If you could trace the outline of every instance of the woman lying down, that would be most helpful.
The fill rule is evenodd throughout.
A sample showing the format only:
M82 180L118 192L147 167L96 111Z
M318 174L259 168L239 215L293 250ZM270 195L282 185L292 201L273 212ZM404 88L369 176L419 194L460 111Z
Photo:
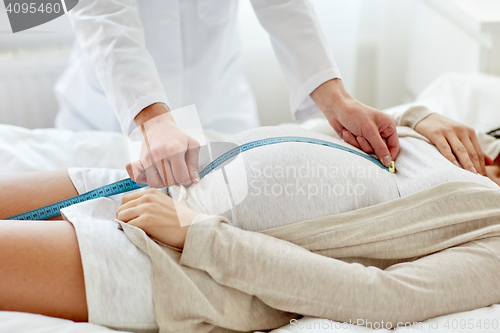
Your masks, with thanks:
M36 313L79 321L88 321L114 328L132 331L192 332L265 330L282 326L300 314L373 327L397 327L400 323L420 321L444 314L468 310L500 302L500 208L498 140L482 148L495 156L495 162L484 156L473 131L439 116L409 110L396 122L409 125L438 144L444 155L417 132L407 129L411 136L400 137L401 150L396 162L397 173L391 173L369 160L345 150L307 143L288 142L263 146L244 152L222 172L212 172L190 187L174 186L169 191L152 189L130 193L118 199L101 198L62 209L64 221L29 222L1 221L0 226L0 309ZM4 176L1 180L0 217L4 218L76 195L126 177L123 171L96 169L71 169L67 172L46 172ZM297 136L320 139L348 147L342 140L315 132L284 127L264 127L243 132L227 140L238 145L268 137ZM454 164L455 157L466 170Z

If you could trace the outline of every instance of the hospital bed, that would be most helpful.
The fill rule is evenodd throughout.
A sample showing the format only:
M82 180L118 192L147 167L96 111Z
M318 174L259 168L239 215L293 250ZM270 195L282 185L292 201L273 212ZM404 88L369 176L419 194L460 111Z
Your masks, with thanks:
M7 125L0 125L0 173L22 172L40 170L65 169L71 167L93 167L122 168L129 160L127 141L121 134L98 132L75 132L53 129L41 129L33 130ZM404 109L411 105L422 104L448 117L465 123L480 131L487 131L500 127L500 77L481 74L458 74L450 73L439 77L418 96L415 102L395 107L397 109ZM393 332L500 332L500 304L466 312L447 315L407 327L397 329ZM106 332L111 330L101 326L84 323L79 323L38 315L13 312L0 311L0 332L27 332L31 333L54 332L74 333L79 332ZM311 332L365 332L371 329L315 318L303 318L295 322L273 331L274 333ZM283 124L283 126L295 126L325 132L332 130L323 118L313 118L301 124ZM224 135L214 132L206 131L206 140L215 141L223 139Z

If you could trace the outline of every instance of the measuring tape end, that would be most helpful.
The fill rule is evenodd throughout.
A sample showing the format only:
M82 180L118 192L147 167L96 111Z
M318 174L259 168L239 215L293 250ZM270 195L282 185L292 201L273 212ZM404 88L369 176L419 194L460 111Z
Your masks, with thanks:
M395 162L396 161L391 161L391 166L389 168L389 172L394 173L396 173Z

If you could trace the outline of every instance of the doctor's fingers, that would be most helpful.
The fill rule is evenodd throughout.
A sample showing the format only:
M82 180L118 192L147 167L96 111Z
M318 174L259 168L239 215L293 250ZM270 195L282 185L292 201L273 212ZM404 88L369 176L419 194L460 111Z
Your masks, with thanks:
M388 128L380 134L384 138L385 138L387 146L389 149L390 154L392 160L396 160L397 155L399 154L400 148L399 141L399 137L395 126Z
M373 149L372 147L364 137L358 136L356 138L363 151L367 153L373 153ZM393 143L391 144L389 140L386 140L387 146L389 147L389 151L391 155L392 156L397 156L399 152L399 141L397 142L397 146ZM391 152L391 148L395 149L393 148L396 147L397 151L398 152ZM395 157L391 158L395 161ZM396 137L396 140L398 140L398 137Z
M186 153L186 159L185 159L188 169L188 171L192 181L196 183L200 181L199 174L199 157L200 145L198 141L192 138L190 138L188 145L188 149Z
M184 154L177 154L170 158L170 164L172 168L172 172L175 184L180 184L186 186L192 183L191 179L186 162Z
M328 118L328 121L330 125L338 135L341 138L343 138L343 132L345 129L345 128L339 121L334 118ZM351 144L353 143L348 142Z
M363 151L370 154L374 152L373 148L365 138L361 136L357 136L356 139L359 145Z
M146 167L145 171L147 183L149 187L156 188L162 188L166 186L163 181L161 177L159 172L163 173L163 170L161 162L159 162L154 164L147 167Z
M126 170L130 178L134 181L138 183L147 183L147 180L145 174L145 170L140 161L135 161L131 162L126 165Z
M358 139L363 137L357 137L353 135L350 131L344 128L342 131L342 133L341 138L346 142L359 149L363 149L366 153L367 151L361 147L360 139ZM371 150L371 145L370 148Z
M369 126L365 133L363 133L365 138L369 143L373 149L378 158L384 166L389 167L392 161L391 154L387 145L386 141L381 137L381 133L378 130L376 126ZM397 152L399 152L399 142L396 147L389 147Z
M161 188L162 187L172 186L177 184L172 173L171 165L168 159L164 158L166 159L160 160L161 161L155 163L156 170L157 174L160 178L162 184ZM151 184L150 187L152 187ZM158 186L153 186L156 187Z

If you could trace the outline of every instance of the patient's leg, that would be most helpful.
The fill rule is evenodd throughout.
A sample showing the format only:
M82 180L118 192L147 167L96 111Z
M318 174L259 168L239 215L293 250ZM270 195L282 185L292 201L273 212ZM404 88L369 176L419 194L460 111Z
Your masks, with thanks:
M18 311L35 313L78 321L87 321L87 308L82 265L76 236L73 227L69 222L61 221L46 222L16 221L0 221L0 310Z
M41 172L29 172L25 173L0 175L0 219L2 219L34 209L66 199L78 195L68 175L67 171L43 171ZM60 216L53 219L61 219Z

